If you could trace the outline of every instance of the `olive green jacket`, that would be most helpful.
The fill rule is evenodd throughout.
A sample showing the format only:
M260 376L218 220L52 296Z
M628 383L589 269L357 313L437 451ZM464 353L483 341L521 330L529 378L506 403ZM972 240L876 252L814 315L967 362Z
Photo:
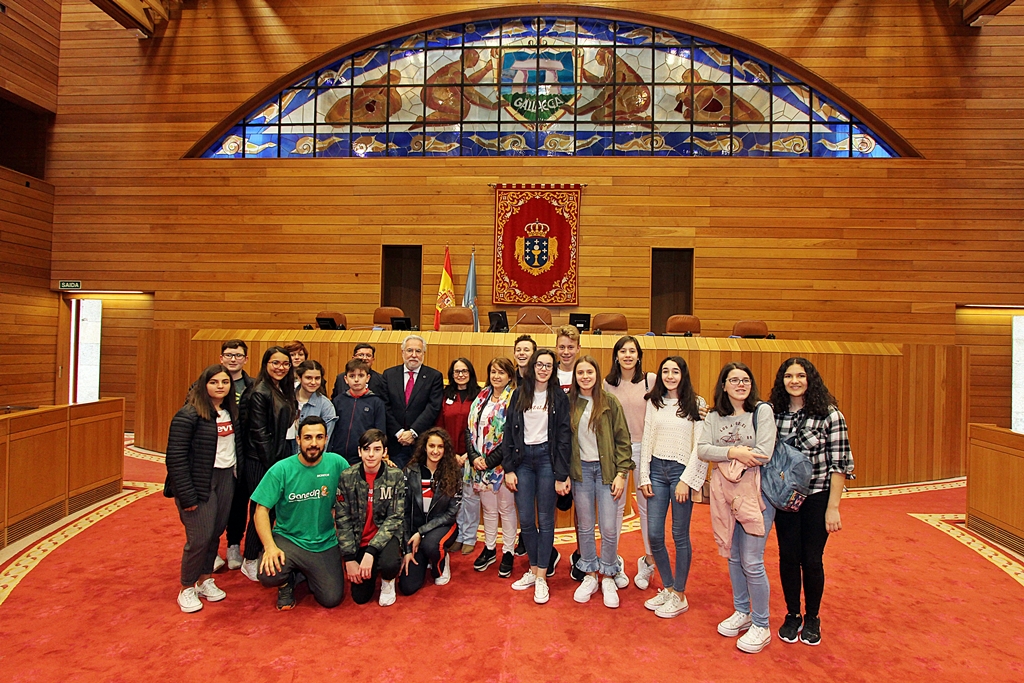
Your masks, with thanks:
M617 398L609 393L604 392L610 408L600 418L601 425L597 437L598 448L603 484L611 485L617 474L621 473L628 478L629 471L633 469L631 438L623 409ZM573 434L570 467L570 478L575 481L582 481L582 470L578 440L576 436L580 421L587 404L586 399L579 397L572 408L571 421Z

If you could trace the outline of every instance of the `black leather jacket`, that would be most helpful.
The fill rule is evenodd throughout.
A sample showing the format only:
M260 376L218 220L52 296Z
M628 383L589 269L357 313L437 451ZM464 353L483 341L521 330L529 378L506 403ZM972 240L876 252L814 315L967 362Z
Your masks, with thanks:
M462 497L461 486L452 498L437 489L433 490L433 499L429 511L423 512L422 477L430 473L423 465L410 465L406 471L405 536L406 552L409 552L408 542L417 531L423 537L430 531L439 527L449 527L455 524Z
M240 421L243 426L243 446L246 459L250 465L257 465L264 473L275 463L291 455L291 447L286 438L287 432L295 419L295 406L288 406L282 396L266 383L258 382L243 393L239 407Z
M564 481L569 478L569 469L571 454L571 441L572 437L569 400L566 395L555 382L548 385L548 443L550 447L552 466L556 481ZM487 466L492 467L500 463L505 471L514 473L524 459L525 442L524 413L516 408L519 400L521 389L516 389L510 400L502 442L486 460Z

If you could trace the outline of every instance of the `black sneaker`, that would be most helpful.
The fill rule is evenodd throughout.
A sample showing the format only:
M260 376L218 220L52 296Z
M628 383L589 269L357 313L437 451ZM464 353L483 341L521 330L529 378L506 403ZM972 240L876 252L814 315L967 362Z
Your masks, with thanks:
M778 635L781 640L787 643L793 643L797 642L798 636L802 629L802 617L798 614L787 614L783 625L779 628Z
M514 555L517 557L521 557L526 555L527 553L523 536L520 534L516 545L514 551Z
M560 554L557 549L553 548L552 553L549 560L549 564L546 573L546 577L553 577L555 574L557 565L560 560Z
M294 590L294 585L290 582L283 585L278 588L277 603L277 610L282 611L290 610L295 607Z
M586 576L586 573L579 569L577 565L581 557L578 547L571 555L571 560L570 577L575 581L582 582Z
M498 575L502 578L507 578L511 576L513 570L514 556L512 552L504 552L499 566Z
M820 644L821 637L820 630L820 617L807 616L805 620L803 628L800 634L800 639L802 643L812 646L816 646Z
M488 549L485 547L484 549L474 562L473 566L476 571L483 571L497 561L496 554L496 549Z

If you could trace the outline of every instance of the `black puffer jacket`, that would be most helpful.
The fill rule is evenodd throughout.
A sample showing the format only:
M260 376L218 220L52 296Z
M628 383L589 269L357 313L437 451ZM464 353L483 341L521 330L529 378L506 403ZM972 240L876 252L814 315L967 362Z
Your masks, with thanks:
M201 419L192 405L186 405L177 412L170 425L166 455L167 477L164 490L165 497L176 497L183 508L191 507L209 499L216 456L218 437L216 419L208 420ZM237 418L233 423L236 453L236 459L241 450L241 432Z
M569 468L571 456L571 440L572 436L569 400L565 393L558 387L557 383L549 383L548 394L548 441L553 471L556 481L564 481L569 478ZM515 472L523 461L525 454L525 438L524 413L516 408L521 390L517 388L510 400L502 442L485 460L488 467L493 467L500 463L506 472Z
M295 406L288 406L283 397L265 382L258 382L243 393L239 407L240 421L243 426L243 447L247 465L246 470L247 474L258 473L258 478L249 482L255 487L266 471L275 463L291 455L291 447L287 440L287 432L295 419Z
M449 527L455 523L462 498L461 485L453 497L449 497L440 490L434 489L431 506L428 512L424 512L423 505L422 479L430 474L426 467L417 464L409 466L405 473L406 483L405 528L405 542L407 546L414 533L420 533L421 538L430 531L439 527Z

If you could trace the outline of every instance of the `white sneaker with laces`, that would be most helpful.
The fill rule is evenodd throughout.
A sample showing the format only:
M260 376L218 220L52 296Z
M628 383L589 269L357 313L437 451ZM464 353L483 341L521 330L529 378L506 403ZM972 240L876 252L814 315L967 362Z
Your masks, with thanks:
M637 562L638 571L634 578L634 582L637 587L642 590L646 590L649 586L650 580L654 573L655 569L654 565L648 565L646 561L646 556L641 556Z
M396 600L396 593L395 582L397 580L393 579L389 581L382 580L379 601L380 606L385 607L394 604Z
M578 588L574 591L574 601L581 603L585 603L589 601L592 595L596 593L600 587L597 579L594 575L587 574Z
M609 608L618 608L620 603L618 595L618 585L616 580L610 577L604 577L601 581L601 588L603 595L603 601L605 606ZM627 583L628 586L628 578Z
M534 584L534 602L538 604L545 604L549 599L549 590L546 578L542 577L537 577Z
M217 555L214 562L213 571L215 573L225 566L226 563L224 559L218 555Z
M202 603L197 594L195 587L189 587L181 589L177 598L177 602L182 612L187 613L197 612L203 608Z
M448 584L451 578L450 569L450 556L446 553L443 563L443 569L438 577L434 581L435 585L442 586Z
M230 545L227 550L227 565L229 570L237 570L242 566L243 558L240 547L239 545Z
M663 618L673 618L685 613L688 609L688 601L684 595L681 599L677 593L671 593L665 602L655 610L656 616Z
M746 614L736 610L732 615L718 625L717 629L720 634L727 637L735 637L742 631L749 629L752 623L750 614Z
M244 576L254 582L258 582L258 578L259 564L258 560L243 560L240 570Z
M757 653L764 649L769 643L771 639L771 633L769 628L761 627L755 625L751 625L745 634L740 637L737 641L737 646L739 650L748 653Z
M664 588L659 590L657 594L651 598L644 602L644 607L649 610L655 611L665 603L671 594L671 592Z
M196 594L200 597L204 598L211 602L221 601L226 597L226 593L216 585L213 578L209 578L200 584L196 584L195 588Z
M536 576L532 570L528 570L521 578L511 584L512 589L517 590L526 590L529 588L533 587L536 581Z
M617 571L614 577L615 586L619 589L627 588L630 582L629 577L625 574L624 569L625 565L622 556L617 556Z

